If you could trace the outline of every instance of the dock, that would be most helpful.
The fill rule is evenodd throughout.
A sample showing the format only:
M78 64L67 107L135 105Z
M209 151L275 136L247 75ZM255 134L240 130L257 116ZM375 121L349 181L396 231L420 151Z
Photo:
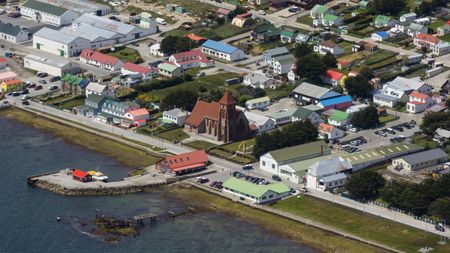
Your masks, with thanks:
M144 222L144 220L148 220L152 223L156 223L157 221L157 215L152 213L144 213L146 214L137 215L132 217L127 220L130 222L136 222L140 224L143 224Z

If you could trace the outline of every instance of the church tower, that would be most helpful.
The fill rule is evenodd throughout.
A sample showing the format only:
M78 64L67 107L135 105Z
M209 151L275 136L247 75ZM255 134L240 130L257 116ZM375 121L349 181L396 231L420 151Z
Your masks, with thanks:
M235 109L236 102L231 95L230 91L226 90L223 96L219 101L220 107L220 111L219 128L220 126L219 135L219 141L228 142L234 139L235 133L237 129L235 129L236 123L236 107Z

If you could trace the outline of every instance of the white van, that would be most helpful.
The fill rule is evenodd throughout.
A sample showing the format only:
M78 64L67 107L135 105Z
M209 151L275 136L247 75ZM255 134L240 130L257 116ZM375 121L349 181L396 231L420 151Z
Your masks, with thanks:
M158 24L165 25L168 23L163 19L161 18L156 18L155 20Z

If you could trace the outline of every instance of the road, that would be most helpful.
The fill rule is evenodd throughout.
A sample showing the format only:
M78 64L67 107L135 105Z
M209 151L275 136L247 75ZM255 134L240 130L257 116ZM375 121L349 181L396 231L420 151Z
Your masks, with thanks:
M176 154L194 151L190 148L179 144L174 144L165 140L155 137L139 134L131 130L127 130L108 124L103 123L93 118L91 118L56 109L30 100L30 105L25 107L37 111L70 121L95 129L122 137L127 139L141 142L147 144L165 149L172 153ZM233 169L238 169L242 166L216 157L210 156L211 162L221 167ZM8 97L9 102L19 108L24 108L20 101L20 97Z

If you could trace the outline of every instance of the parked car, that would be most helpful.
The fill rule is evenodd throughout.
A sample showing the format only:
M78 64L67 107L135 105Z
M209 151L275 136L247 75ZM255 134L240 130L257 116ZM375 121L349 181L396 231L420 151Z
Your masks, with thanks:
M27 100L23 100L22 103L22 105L30 105L29 101Z
M258 13L261 15L266 15L266 12L264 10L260 10Z
M20 92L22 95L29 94L29 90L26 88L24 89Z
M39 78L44 78L48 76L48 73L44 72L38 72L37 75Z
M42 90L43 88L43 86L42 85L38 85L33 89L37 91L38 90Z
M51 85L50 87L49 85L49 90L55 90L59 89L59 87L55 85Z
M51 82L55 82L61 80L61 77L57 76L50 78L49 82L50 81Z
M203 184L209 182L209 179L207 178L201 177L197 177L196 180L198 183Z
M42 84L46 84L48 82L46 80L42 79L38 81L38 82Z
M252 164L249 164L245 165L241 168L244 170L249 170L253 169L253 165Z
M36 84L34 83L28 83L30 84L26 87L31 88L35 88L36 86Z
M435 229L442 232L445 232L445 228L443 224L441 223L439 223L435 225Z
M272 179L276 181L281 181L281 178L277 175L272 175Z
M20 96L20 93L18 92L12 92L11 96L12 95L14 97Z
M30 99L30 96L28 95L23 95L21 99L22 100L26 100Z

